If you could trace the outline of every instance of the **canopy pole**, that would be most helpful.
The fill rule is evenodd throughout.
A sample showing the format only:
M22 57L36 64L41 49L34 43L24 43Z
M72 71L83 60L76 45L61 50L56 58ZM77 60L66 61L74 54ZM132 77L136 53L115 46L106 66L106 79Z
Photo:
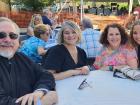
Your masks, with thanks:
M80 9L81 7L80 14L81 14L80 19L82 22L83 18L83 0L81 0L81 4L80 2L81 6Z
M140 0L138 0L139 6L140 4Z
M134 0L129 0L129 15L130 15L132 11L133 1Z

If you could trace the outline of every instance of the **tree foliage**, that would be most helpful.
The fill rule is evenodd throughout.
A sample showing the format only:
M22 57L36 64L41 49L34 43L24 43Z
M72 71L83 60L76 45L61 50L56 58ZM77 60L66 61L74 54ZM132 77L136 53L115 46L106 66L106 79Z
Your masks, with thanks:
M13 0L11 1L15 3L18 4L23 5L25 9L26 8L30 8L28 9L35 11L39 11L43 9L45 7L52 4L55 0ZM5 1L9 1L11 0L3 0Z
M0 0L0 1L4 2L9 5L10 10L11 10L11 6L13 3L19 5L19 4L25 7L23 8L26 9L26 8L34 11L39 11L43 9L45 7L50 6L55 2L53 1L58 2L62 2L66 0ZM134 0L134 4L132 5L137 5L138 4L138 0ZM80 2L80 0L67 0L69 1ZM90 0L84 0L84 2L88 1L92 1Z
M43 5L43 3L39 0L23 0L22 3L23 3L25 7L30 8L34 11L38 11L42 9Z

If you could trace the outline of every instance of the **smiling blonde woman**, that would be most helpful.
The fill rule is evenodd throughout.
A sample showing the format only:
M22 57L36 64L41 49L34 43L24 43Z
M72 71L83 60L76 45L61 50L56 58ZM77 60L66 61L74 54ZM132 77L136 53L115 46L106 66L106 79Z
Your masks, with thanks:
M64 79L69 77L77 75L87 74L89 73L89 69L88 66L86 66L87 57L85 51L82 49L76 46L76 45L81 39L81 31L78 25L75 23L71 21L65 21L62 25L62 27L59 33L58 38L58 42L59 44L51 48L47 53L45 58L44 59L43 64L42 64L44 68L53 73L54 76L56 80Z

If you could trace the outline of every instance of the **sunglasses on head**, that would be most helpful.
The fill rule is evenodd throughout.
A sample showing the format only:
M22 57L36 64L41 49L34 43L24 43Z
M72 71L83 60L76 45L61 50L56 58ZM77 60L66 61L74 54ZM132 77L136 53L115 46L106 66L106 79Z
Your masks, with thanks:
M17 39L18 38L18 34L16 34L12 32L8 33L10 34L4 33L6 32L0 32L0 39L6 38L7 36L8 34L11 39Z
M48 36L50 35L46 32L48 31L39 30L38 33L41 34L46 34Z

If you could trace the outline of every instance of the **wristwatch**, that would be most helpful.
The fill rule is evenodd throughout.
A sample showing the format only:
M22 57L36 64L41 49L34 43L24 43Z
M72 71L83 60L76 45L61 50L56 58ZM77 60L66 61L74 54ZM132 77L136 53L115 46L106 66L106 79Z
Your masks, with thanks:
M45 89L38 89L35 91L39 91L43 92L43 96L47 94L49 90Z
M109 68L110 71L113 71L113 65L110 65Z
M45 90L39 90L43 92L43 96L47 94L49 92Z

